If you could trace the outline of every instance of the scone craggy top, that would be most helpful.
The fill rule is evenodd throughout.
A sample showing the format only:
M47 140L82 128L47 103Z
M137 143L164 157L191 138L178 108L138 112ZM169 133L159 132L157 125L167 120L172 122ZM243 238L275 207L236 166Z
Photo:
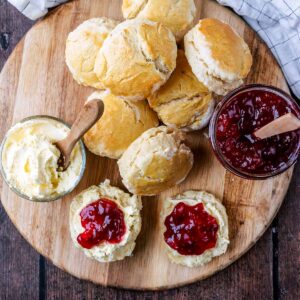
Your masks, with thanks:
M183 50L178 50L176 68L167 82L157 91L152 95L147 98L150 105L158 114L160 119L168 126L180 128L187 131L200 129L206 126L214 107L214 101L211 94L206 86L198 80L193 73L189 64L186 58Z
M101 262L120 260L127 256L131 255L135 245L135 240L141 229L141 221L140 210L142 209L142 205L140 197L134 195L132 196L115 187L110 186L109 181L107 180L98 186L93 186L87 189L75 197L70 206L70 228L72 239L75 245L83 250L86 255ZM80 213L85 206L101 198L106 198L117 203L118 207L123 211L126 228L126 232L123 237L120 243L113 244L105 242L100 243L100 244L89 249L81 248L77 241L78 235L82 233L84 229L81 224Z
M134 141L124 153L118 162L120 172L124 184L133 194L148 195L152 195L157 194L166 189L179 183L185 179L192 167L193 163L193 155L190 149L183 143L184 137L183 133L177 130L165 127L164 125L159 127L150 129L142 134L139 138Z
M119 158L132 142L145 131L150 128L158 126L158 119L155 113L150 108L146 101L130 102L119 98L109 93L99 92L94 92L88 99L101 99L104 103L104 113L101 118L84 136L84 142L88 149L95 154L115 159Z
M196 14L196 8L194 0L163 0L165 1L157 0L123 0L122 10L123 14L126 19L139 18L145 18L154 21L163 23L166 26L172 31L178 41L182 38L185 32L189 29L192 24Z
M248 46L245 42L236 32L231 26L217 19L205 18L207 19L200 20L196 27L197 31L195 30L196 48L198 45L199 55L205 63L209 66L210 72L225 81L231 81L246 78L252 64L252 57Z
M154 22L142 19L134 19L123 22L116 27L105 41L97 57L94 70L101 82L114 94L128 100L140 100L144 99L166 82L176 65L177 48L174 36L169 29L159 23Z
M99 89L103 88L102 84L99 80L94 72L94 68L96 57L104 41L110 33L119 22L114 20L103 17L99 18L94 18L86 21L81 24L73 31L69 33L66 43L65 55L66 59L66 63L75 80L80 84L87 85Z

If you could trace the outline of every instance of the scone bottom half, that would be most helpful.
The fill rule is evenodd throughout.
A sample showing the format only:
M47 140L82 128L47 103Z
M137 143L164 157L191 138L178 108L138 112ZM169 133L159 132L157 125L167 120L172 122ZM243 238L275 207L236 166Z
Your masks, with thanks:
M193 165L194 158L191 149L184 144L185 134L181 131L163 126L149 129L145 132L131 144L118 161L119 170L123 183L130 192L134 194L148 196L155 195L182 182L188 175Z
M82 250L85 255L100 262L110 262L124 259L126 256L131 256L135 246L135 241L141 229L141 217L140 213L142 206L140 197L126 193L119 188L111 186L109 180L106 180L98 186L92 186L82 192L73 199L70 208L70 217L69 221L72 240L76 247Z
M220 201L211 194L203 191L197 191L191 190L164 200L161 218L161 223L163 230L163 237L166 252L171 262L189 267L194 267L201 266L210 262L213 258L221 255L225 253L229 245L228 220L226 209Z

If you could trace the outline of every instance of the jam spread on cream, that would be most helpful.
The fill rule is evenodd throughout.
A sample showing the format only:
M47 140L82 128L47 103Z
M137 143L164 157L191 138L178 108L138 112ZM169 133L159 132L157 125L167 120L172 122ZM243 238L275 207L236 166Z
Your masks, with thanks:
M193 206L188 205L183 202L179 202L174 208L170 215L167 216L164 223L166 228L164 235L165 242L173 249L182 255L200 255L205 251L214 247L215 247L217 240L217 234L219 227L216 218L215 218L205 211L204 206L202 203L197 204Z
M275 93L258 90L252 91L246 91L235 96L227 105L225 104L219 115L216 128L216 137L217 143L221 151L228 163L236 169L250 173L263 174L275 171L284 168L289 160L293 157L298 154L300 146L300 130L288 132L265 139L260 140L256 140L251 133L277 118L287 113L293 113L299 117L299 112L297 108Z
M84 248L89 249L105 241L114 244L120 243L126 231L126 227L124 219L124 214L123 212L114 201L104 198L100 198L100 199L88 205L82 209L80 213L81 223L85 230L84 232L78 235L77 240L80 245Z

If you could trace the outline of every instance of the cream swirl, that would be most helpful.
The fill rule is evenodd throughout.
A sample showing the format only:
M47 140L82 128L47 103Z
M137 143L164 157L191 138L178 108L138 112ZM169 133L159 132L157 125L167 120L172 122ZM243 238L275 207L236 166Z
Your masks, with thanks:
M2 156L2 166L9 184L23 194L30 198L43 199L52 198L69 190L73 187L81 173L82 161L82 154L79 145L76 146L72 153L70 165L66 171L62 172L57 170L57 164L60 154L59 150L53 143L63 138L67 135L69 128L63 124L55 120L47 118L38 118L19 123L12 127L8 133L3 147Z

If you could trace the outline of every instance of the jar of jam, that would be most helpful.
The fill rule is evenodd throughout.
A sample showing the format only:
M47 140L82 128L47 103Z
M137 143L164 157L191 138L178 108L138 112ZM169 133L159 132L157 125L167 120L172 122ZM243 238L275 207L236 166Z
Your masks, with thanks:
M288 113L292 113L300 119L300 109L297 103L287 94L278 88L271 86L259 84L253 84L240 87L227 94L217 106L210 122L209 133L211 144L217 157L226 169L241 177L251 179L263 179L277 175L285 171L296 162L300 151L300 129L284 133L260 140L253 138L253 132L281 116Z

